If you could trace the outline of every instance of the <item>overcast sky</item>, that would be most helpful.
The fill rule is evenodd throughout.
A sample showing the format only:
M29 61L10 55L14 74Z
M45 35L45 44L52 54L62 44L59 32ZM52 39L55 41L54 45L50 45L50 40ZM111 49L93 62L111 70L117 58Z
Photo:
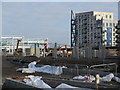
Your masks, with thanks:
M75 12L73 13L92 11L99 11L108 12L112 12L115 14L115 18L116 20L118 16L117 13L118 8L117 6L117 2L88 2L90 3L86 2L3 2L2 5L2 34L3 36L6 35L24 36L26 38L48 38L50 43L59 42L57 43L64 44L70 44L70 11L72 10Z

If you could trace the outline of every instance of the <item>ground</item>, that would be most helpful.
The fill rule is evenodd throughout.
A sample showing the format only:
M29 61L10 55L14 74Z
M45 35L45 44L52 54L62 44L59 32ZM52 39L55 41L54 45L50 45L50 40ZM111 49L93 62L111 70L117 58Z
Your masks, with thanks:
M74 59L70 57L66 58L68 57L63 57L65 58L61 57L56 59L54 59L51 57L42 58L32 57L34 56L28 57L10 57L12 56L7 57L3 56L2 59L2 83L6 82L5 81L5 77L6 78L14 76L26 76L29 74L24 74L20 72L16 72L16 69L24 67L27 67L27 63L25 66L24 63L24 62L28 62L28 63L33 61L37 61L38 64L44 64L49 65L47 64L53 65L68 66L66 67L76 68L76 65L79 64L83 64L91 66L90 65L98 64L102 64L103 62L104 61L96 59L92 60L86 59L79 59L81 60ZM32 75L37 75L47 77L62 78L59 76L52 75L41 73L36 73ZM106 59L104 62L105 63L110 63L115 62L119 65L117 66L120 66L119 63L120 65L119 59ZM19 61L23 63L23 65L15 64L14 65L11 61L15 60L13 61ZM67 78L70 76L62 76Z

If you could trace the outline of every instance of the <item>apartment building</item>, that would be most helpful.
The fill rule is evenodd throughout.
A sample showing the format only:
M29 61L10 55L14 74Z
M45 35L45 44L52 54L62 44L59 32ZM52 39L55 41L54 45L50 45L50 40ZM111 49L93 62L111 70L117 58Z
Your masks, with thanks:
M105 46L115 46L116 44L116 34L117 36L115 27L117 24L117 20L114 20L114 16L113 13L107 12L103 12L89 11L91 12L76 13L75 16L75 35L76 33L75 37L73 37L70 39L75 38L75 45L81 47L85 47L90 46L94 47L98 46L102 44ZM71 43L73 43L72 41Z

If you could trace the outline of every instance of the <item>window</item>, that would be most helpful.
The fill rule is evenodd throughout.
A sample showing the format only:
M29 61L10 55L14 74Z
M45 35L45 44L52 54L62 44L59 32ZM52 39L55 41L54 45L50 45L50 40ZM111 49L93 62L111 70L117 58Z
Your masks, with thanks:
M112 18L110 14L109 18L111 19Z
M112 33L109 34L112 36Z
M113 36L115 36L115 33L113 33Z
M116 39L117 38L114 38L114 42Z
M115 46L115 41L114 44Z
M115 27L115 23L113 23L114 28Z
M112 30L115 31L115 29Z
M107 18L108 18L107 14L106 17Z
M108 23L106 23L106 26L108 26Z
M110 23L110 26L112 26L112 23Z

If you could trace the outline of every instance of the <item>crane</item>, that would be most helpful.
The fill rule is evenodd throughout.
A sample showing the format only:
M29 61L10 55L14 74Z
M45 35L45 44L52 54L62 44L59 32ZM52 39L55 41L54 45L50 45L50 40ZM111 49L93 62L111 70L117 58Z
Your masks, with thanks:
M19 55L18 48L19 44L21 41L21 39L17 39L17 45L15 50L15 54L18 55Z

